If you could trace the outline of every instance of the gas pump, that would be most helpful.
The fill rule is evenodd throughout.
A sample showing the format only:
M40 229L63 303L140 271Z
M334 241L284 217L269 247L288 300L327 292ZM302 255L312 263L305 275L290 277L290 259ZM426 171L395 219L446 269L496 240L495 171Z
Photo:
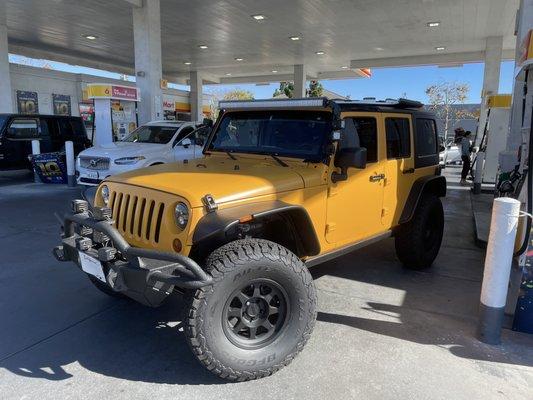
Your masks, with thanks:
M138 127L137 111L137 104L140 100L140 94L138 89L134 87L106 84L87 84L87 97L94 100L94 125L93 144L101 146L111 143L116 140L122 139Z

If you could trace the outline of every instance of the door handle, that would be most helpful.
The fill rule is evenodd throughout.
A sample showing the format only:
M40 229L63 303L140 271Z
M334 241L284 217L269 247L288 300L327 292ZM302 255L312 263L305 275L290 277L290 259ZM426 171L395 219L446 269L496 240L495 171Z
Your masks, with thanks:
M403 170L402 173L405 174L411 174L415 172L415 169L413 168L408 168L410 169Z
M370 176L370 182L377 182L383 179L385 179L385 174L376 174L378 175L374 175Z

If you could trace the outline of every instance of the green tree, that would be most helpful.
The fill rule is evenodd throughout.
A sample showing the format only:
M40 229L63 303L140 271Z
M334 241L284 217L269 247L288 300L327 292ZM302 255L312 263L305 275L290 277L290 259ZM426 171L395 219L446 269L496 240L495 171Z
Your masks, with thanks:
M226 100L251 100L255 99L253 93L247 90L239 89L238 88L224 93L223 95L223 99Z
M322 84L319 81L315 80L311 80L309 88L307 92L308 93L308 97L321 97L323 94L323 88Z
M280 82L280 84L279 88L274 91L273 96L273 97L277 97L281 95L285 95L288 98L293 98L294 92L294 84L291 82Z
M445 140L448 136L450 127L453 127L456 120L460 119L464 113L461 109L454 107L454 105L463 103L467 99L470 88L468 84L464 83L450 82L444 82L432 85L427 88L425 92L429 99L430 109L435 112L436 116L444 121L444 134Z

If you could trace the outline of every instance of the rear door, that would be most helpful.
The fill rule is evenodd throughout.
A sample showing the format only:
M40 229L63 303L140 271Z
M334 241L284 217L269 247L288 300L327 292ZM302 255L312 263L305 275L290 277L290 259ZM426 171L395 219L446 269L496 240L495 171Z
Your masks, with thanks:
M3 140L4 148L4 160L6 165L10 168L24 168L29 166L28 156L32 153L31 140L40 140L39 131L39 121L37 118L27 117L14 117L8 122Z

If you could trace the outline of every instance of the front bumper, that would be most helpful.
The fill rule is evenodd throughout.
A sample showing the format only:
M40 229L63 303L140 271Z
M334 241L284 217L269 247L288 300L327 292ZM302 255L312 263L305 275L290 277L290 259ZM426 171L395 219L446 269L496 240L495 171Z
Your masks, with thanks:
M84 253L89 256L100 261L107 285L113 290L123 294L143 304L151 306L157 306L172 292L175 287L182 289L195 289L212 284L212 277L205 272L195 261L183 255L140 248L130 246L117 229L112 226L113 221L109 219L95 219L90 211L65 214L64 221L64 232L62 236L62 244L53 248L53 253L58 261L72 261L81 269L80 253ZM104 238L103 243L95 243L95 231L99 237L98 241L102 242L102 233Z

